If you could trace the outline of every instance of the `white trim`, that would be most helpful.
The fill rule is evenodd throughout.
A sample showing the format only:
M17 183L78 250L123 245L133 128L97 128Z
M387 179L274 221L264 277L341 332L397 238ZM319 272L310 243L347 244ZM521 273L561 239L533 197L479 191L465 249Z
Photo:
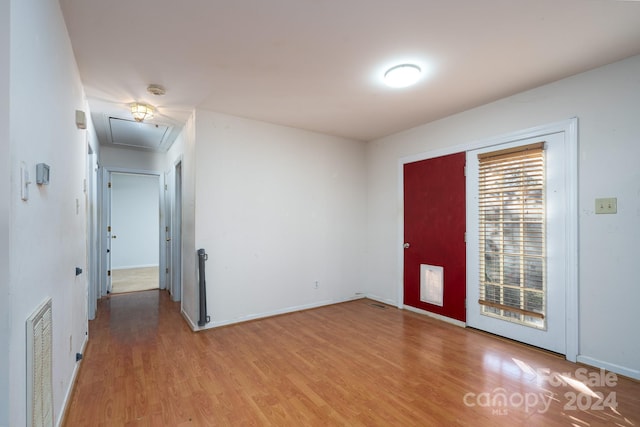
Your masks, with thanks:
M213 321L203 327L197 327L184 311L182 311L183 317L184 315L193 331L199 331L221 327L270 317L285 314L312 309L351 301L366 298L364 295L356 295L352 297L331 300L327 300L309 304L299 305L276 310L243 316L233 319L217 321Z
M579 355L577 358L577 362L581 363L595 367L601 368L636 380L640 380L640 370L630 368L610 363L586 356Z
M87 134L86 140L87 146L85 169L86 167L85 186L84 190L85 196L86 229L87 243L86 264L88 268L87 280L88 286L87 299L87 316L88 320L92 320L96 318L97 304L100 293L100 241L99 237L100 233L99 227L100 221L100 185L101 179L100 170L98 162L98 155L91 145L91 141Z
M159 267L159 264L149 264L145 265L137 265L118 267L112 267L111 269L112 271L117 270L123 270L140 268L144 268Z
M445 322L459 327L466 328L466 323L461 321L438 314L407 305L403 305L403 309L419 314L423 315Z
M170 270L172 277L172 301L181 301L182 306L183 294L183 273L184 269L183 262L183 232L182 228L183 216L183 197L184 175L184 164L183 157L181 154L174 162L172 167L171 174L173 181L170 186L172 188L171 201L171 239L172 249ZM180 189L176 184L178 174L176 173L178 165L180 165L180 172L179 179Z
M537 137L560 132L565 132L567 156L567 215L566 234L568 251L566 270L567 274L566 291L566 359L575 363L578 356L579 346L578 300L578 161L577 151L578 141L578 119L575 117L568 119L496 136L453 146L402 157L398 160L398 207L397 257L399 269L398 278L398 297L397 304L398 308L403 308L404 292L403 286L404 280L404 172L404 165L410 163L456 153L464 152L509 142Z
M77 378L82 360L75 363L70 382L63 399L62 405L62 409L56 421L56 427L60 427L62 424L71 401L71 397L75 388ZM80 353L84 355L88 341L88 336L85 334L85 338L81 347Z
M110 282L107 273L110 268L109 256L107 251L110 250L110 242L107 237L106 228L110 222L109 196L108 185L110 175L104 167L100 167L100 193L99 197L100 203L99 209L100 215L98 232L99 246L99 258L100 268L99 275L98 298L105 296L110 290Z
M166 268L164 272L165 280L165 288L173 297L173 273L172 252L174 243L173 242L173 214L172 210L173 188L172 170L170 169L163 173L164 179L164 188L160 190L164 192L164 202L162 208L164 215L164 223L161 231L165 241L165 262Z
M198 327L196 322L195 322L190 318L188 313L185 311L183 307L181 307L181 313L183 317L186 321L190 327L192 331L196 331L200 330L200 327Z
M566 225L566 244L567 248L566 259L566 325L565 329L566 337L566 359L575 363L579 354L579 271L578 244L579 235L578 192L578 118L572 118L564 125L566 142L565 147L567 195L566 215L568 219Z
M405 241L404 236L404 165L411 162L406 162L402 159L399 159L398 168L398 187L397 192L398 196L397 207L396 211L399 212L398 219L397 240L397 246L398 250L397 255L397 265L400 266L398 273L398 282L399 284L397 294L397 308L402 309L404 305L404 252L405 250L404 245Z

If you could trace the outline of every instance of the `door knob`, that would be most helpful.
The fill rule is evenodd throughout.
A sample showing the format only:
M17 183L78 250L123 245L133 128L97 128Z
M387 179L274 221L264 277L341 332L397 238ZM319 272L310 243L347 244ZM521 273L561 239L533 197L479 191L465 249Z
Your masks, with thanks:
M406 249L408 249L410 247L410 243L406 242L403 244L403 248Z
M112 235L112 239L116 239L118 237L116 235Z
M166 240L167 242L171 241L171 238L166 238Z

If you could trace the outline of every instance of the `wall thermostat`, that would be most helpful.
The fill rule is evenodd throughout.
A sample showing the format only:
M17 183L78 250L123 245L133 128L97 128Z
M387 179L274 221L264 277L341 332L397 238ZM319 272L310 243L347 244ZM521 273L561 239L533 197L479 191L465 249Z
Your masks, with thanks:
M36 183L42 185L47 185L49 184L50 176L50 166L44 163L40 163L36 165Z

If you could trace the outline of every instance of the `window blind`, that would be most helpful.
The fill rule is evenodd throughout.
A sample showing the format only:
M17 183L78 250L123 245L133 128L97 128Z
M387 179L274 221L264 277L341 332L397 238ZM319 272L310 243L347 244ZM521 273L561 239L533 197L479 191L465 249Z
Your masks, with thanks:
M545 217L545 183L544 142L527 145L478 155L479 171L480 293L479 303L482 307L482 313L538 327L543 326L546 308Z

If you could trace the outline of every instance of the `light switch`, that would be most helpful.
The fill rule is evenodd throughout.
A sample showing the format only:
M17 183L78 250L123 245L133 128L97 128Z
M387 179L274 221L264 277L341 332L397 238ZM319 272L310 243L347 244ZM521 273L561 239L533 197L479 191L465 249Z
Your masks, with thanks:
M597 198L596 201L595 214L617 214L617 198Z
M20 181L21 199L26 202L29 198L29 184L31 184L28 168L25 162L21 162L20 167Z

